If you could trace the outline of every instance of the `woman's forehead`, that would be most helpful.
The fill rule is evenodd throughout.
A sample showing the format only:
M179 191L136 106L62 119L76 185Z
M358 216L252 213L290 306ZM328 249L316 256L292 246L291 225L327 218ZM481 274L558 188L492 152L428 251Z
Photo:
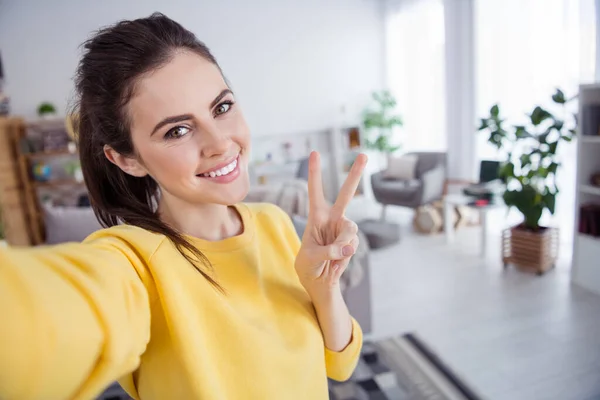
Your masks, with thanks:
M227 86L218 67L209 61L198 55L187 51L182 51L176 53L170 61L160 68L147 74L137 82L135 92L129 104L134 124L138 118L150 125L168 116L199 111L206 111L215 97L219 95Z

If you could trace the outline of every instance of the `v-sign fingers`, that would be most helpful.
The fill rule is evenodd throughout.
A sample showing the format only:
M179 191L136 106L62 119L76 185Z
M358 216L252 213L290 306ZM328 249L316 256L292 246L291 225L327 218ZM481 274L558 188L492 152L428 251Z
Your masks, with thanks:
M332 208L331 213L331 219L336 220L342 218L348 205L354 196L358 187L365 166L367 162L367 156L364 154L359 154L354 162L350 171L346 179L341 188L335 203Z
M321 172L320 155L317 151L312 151L309 157L308 185L309 203L309 216L322 209L326 206L326 203L323 191L322 176Z

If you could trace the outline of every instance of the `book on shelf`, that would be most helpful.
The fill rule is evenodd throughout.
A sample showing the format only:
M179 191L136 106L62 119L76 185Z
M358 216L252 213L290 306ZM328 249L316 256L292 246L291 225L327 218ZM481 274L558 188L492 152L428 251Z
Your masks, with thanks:
M600 136L600 105L588 105L583 107L582 114L581 132L583 136Z
M595 204L591 203L589 204L585 204L580 207L579 220L579 225L578 232L584 234L596 237L600 236L600 204Z

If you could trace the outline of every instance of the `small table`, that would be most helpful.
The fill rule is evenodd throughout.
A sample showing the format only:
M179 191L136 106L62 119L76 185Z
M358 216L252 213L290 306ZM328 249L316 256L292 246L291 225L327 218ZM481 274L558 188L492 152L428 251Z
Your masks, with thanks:
M479 212L481 224L481 230L480 253L482 257L486 257L487 253L487 216L488 212L494 209L503 208L504 204L496 202L497 203L491 203L485 206L476 206L472 204L475 198L459 194L451 194L445 196L443 201L444 207L444 230L447 243L452 243L454 236L453 219L448 217L454 212L454 206L466 206L476 210Z

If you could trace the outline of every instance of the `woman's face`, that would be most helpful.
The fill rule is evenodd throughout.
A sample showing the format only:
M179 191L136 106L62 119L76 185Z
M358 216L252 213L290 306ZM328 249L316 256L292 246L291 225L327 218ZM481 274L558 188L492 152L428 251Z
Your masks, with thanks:
M136 155L128 172L141 176L148 174L158 182L164 196L173 196L190 204L211 203L230 205L243 200L247 194L249 185L248 166L248 155L250 148L249 130L242 113L218 68L214 64L191 52L179 51L167 65L146 75L137 82L134 95L127 106L131 122L131 134Z

